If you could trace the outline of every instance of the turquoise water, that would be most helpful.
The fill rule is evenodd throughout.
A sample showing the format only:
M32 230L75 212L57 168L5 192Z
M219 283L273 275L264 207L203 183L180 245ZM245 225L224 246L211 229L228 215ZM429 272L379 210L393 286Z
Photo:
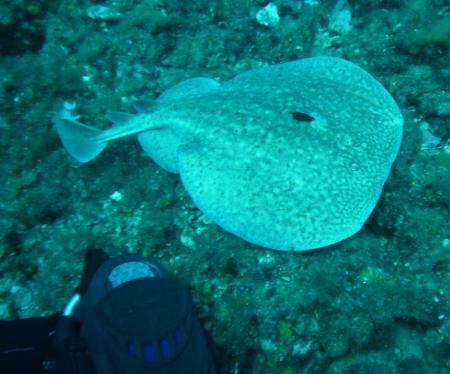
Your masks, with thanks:
M90 2L85 1L5 1L0 7L0 138L1 145L0 222L0 319L46 315L62 308L79 280L84 251L93 246L104 248L111 255L127 252L153 256L192 292L200 319L226 354L226 372L253 373L445 373L450 368L450 4L445 0L383 1L273 1L277 12L264 1L124 1ZM224 81L245 70L316 55L343 57L366 69L392 93L405 119L404 136L400 151L376 208L360 232L336 245L310 252L279 252L256 247L221 230L196 208L176 175L166 173L147 157L134 139L112 143L100 158L81 166L67 155L52 128L51 118L64 107L83 121L106 129L105 113L110 110L132 112L132 102L139 98L153 99L169 87L188 77L205 76Z

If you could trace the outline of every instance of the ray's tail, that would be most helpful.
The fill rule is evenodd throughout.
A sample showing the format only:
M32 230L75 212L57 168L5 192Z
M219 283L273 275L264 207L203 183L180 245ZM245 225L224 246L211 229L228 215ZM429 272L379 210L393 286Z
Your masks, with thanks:
M98 140L102 131L86 125L71 119L57 117L52 121L65 148L74 158L83 163L88 162L93 159L104 150L108 143L103 140Z

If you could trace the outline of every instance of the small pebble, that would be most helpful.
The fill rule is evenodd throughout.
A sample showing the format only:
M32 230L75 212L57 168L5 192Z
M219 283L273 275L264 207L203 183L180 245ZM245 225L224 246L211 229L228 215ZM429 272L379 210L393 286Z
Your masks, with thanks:
M270 2L267 6L257 12L256 17L257 22L262 25L268 27L272 27L276 26L279 22L280 18L278 14L278 10L276 5Z
M116 192L113 192L110 196L111 199L115 201L121 201L123 198L123 194L118 191L114 191Z
M88 8L87 9L87 14L89 18L96 20L101 20L105 21L110 20L114 20L118 19L121 15L118 11L111 8L107 6L101 5L95 5Z

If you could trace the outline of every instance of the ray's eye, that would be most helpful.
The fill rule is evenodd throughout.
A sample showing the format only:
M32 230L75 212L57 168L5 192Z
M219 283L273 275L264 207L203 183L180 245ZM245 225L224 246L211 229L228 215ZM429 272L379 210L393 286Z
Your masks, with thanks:
M314 121L315 118L305 113L301 112L290 112L290 113L295 120L303 122L309 122Z

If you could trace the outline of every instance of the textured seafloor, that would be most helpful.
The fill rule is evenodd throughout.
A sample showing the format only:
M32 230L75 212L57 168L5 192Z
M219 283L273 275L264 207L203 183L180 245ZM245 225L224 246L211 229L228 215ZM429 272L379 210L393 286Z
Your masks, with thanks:
M5 0L0 4L0 318L16 318L49 314L62 307L79 280L84 250L94 246L103 248L111 255L128 252L153 256L192 291L201 321L226 353L226 373L447 373L450 369L450 6L449 0L408 0L337 1L344 7L336 12L336 0L310 1L276 0L280 22L268 27L257 23L256 14L268 1L250 0L182 1L178 0L56 1ZM66 103L76 104L75 113L88 123L106 127L103 115L109 110L131 111L132 100L143 97L151 98L188 76L209 76L223 81L247 69L313 55L341 56L360 65L382 82L395 97L405 118L404 139L398 157L377 207L363 229L356 235L332 247L310 252L291 253L266 250L244 242L213 225L195 208L177 176L166 173L154 164L132 139L114 143L99 159L82 166L72 160L61 146L51 124L51 117ZM351 20L341 11L351 10Z

